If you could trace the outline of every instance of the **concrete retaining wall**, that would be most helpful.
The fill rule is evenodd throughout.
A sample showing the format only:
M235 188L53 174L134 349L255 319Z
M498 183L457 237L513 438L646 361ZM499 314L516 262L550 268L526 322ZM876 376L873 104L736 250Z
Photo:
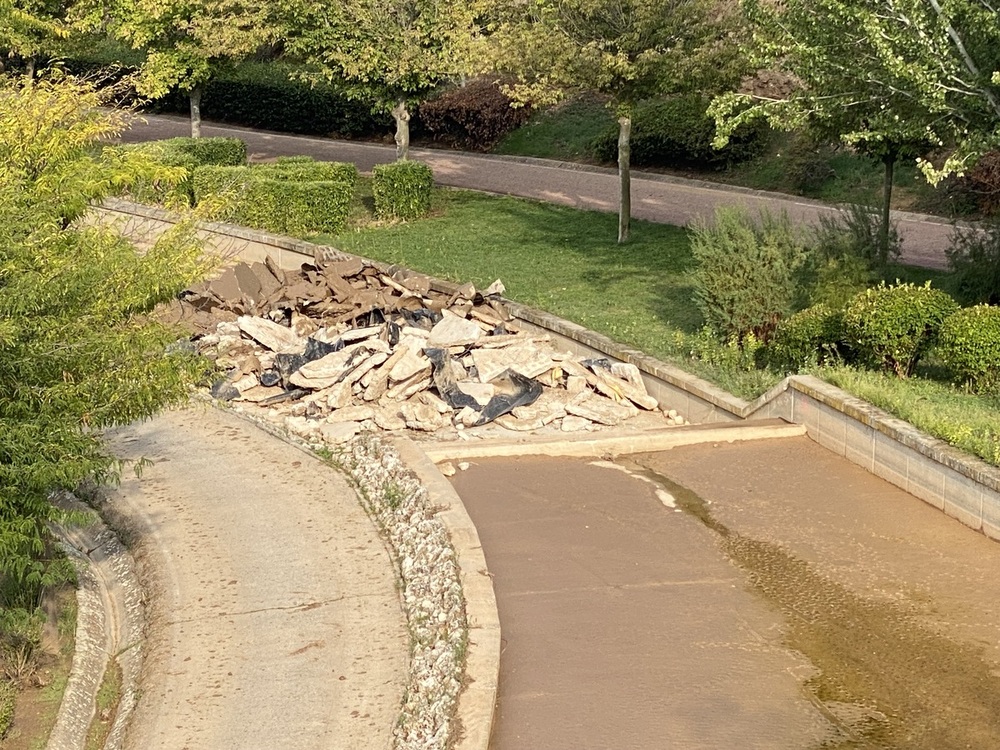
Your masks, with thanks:
M638 365L651 394L693 423L731 422L740 420L778 417L806 426L809 436L821 445L925 501L968 526L1000 541L1000 470L918 430L870 404L811 376L791 376L751 403L740 399L701 379L566 320L512 301L507 303L512 315L530 330L549 333L573 353L606 356ZM251 261L270 255L283 268L294 268L315 257L336 257L343 254L334 249L231 225L203 223L199 234L209 248L220 255ZM163 210L110 199L95 211L96 219L117 224L123 232L146 241L175 222L173 215ZM435 285L444 290L454 290L456 286L439 280Z

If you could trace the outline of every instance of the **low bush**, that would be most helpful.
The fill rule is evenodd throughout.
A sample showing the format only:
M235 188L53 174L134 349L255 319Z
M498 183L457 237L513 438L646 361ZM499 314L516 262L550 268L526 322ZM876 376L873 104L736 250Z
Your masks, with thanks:
M816 250L823 258L851 258L863 260L872 269L883 268L886 263L898 259L901 252L901 239L895 222L890 222L887 255L886 259L879 256L879 232L881 224L881 217L877 209L859 204L849 204L841 209L836 215L820 215L820 225L816 230Z
M450 89L435 98L420 104L418 111L421 124L436 140L451 146L469 150L488 151L506 135L526 123L534 112L530 107L511 107L511 100L501 89L497 82L484 78L471 81L464 86Z
M791 310L796 291L795 277L804 260L805 252L801 239L792 227L786 215L777 218L764 214L756 221L743 209L723 208L716 211L714 225L695 225L691 237L692 252L697 265L694 275L694 301L708 325L726 340L734 339L741 344L750 333L758 340L766 343L779 320Z
M767 360L769 365L782 372L797 372L830 361L841 359L844 353L844 335L842 311L821 303L794 314L780 321L767 348Z
M950 244L946 251L949 265L955 276L955 291L960 301L967 305L983 303L1000 304L1000 218L982 223L980 227L968 228L956 227L950 239Z
M955 301L943 291L931 288L930 283L921 286L899 283L887 286L884 282L857 295L847 306L844 312L844 327L847 340L855 349L862 363L875 369L884 369L904 378L912 374L919 359L934 342L943 321L957 309Z
M951 181L947 190L949 199L966 207L967 213L978 213L988 216L1000 214L1000 151L990 151L981 157L977 163L967 171L964 176Z
M394 163L374 166L372 188L376 216L385 219L390 218L413 219L424 215L429 211L433 182L433 171L425 164L412 161L398 161Z
M988 305L978 305L958 310L943 321L940 331L936 351L942 361L949 369L957 381L965 383L974 391L982 393L1000 393L1000 307Z
M140 202L165 204L175 200L191 203L194 198L192 176L197 168L208 165L231 166L246 164L247 151L245 142L236 138L181 138L108 147L119 152L138 151L167 166L184 167L189 175L172 188L150 183L137 185L130 192L130 197Z
M683 95L664 100L641 102L634 110L631 137L631 163L636 166L643 166L718 169L759 156L766 148L771 133L765 122L759 121L742 126L731 136L729 145L722 149L716 149L711 145L715 135L715 121L705 113L710 99L697 95ZM603 161L617 161L618 128L617 123L596 139L593 146L596 156Z
M357 183L358 171L354 163L328 162L319 162L306 157L305 159L279 160L274 163L253 165L252 170L254 175L262 178L293 181L341 181L349 184L353 187Z
M294 162L290 163L241 167L203 167L195 170L194 181L195 198L199 202L210 196L220 196L226 199L219 215L220 219L280 234L300 235L310 233L341 231L345 227L358 174L354 165L316 162L312 163Z
M0 741L4 738L12 724L17 696L17 688L13 683L0 676Z

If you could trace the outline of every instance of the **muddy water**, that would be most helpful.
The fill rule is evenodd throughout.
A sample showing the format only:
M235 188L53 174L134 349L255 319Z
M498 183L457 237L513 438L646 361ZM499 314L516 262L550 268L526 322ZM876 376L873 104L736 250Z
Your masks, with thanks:
M822 748L891 748L929 750L1000 748L1000 676L991 643L977 640L998 626L989 582L977 604L975 585L946 602L936 595L957 578L983 575L993 579L1000 570L1000 547L971 532L964 534L942 515L928 517L924 506L871 476L856 474L854 467L839 464L807 442L779 448L773 445L742 446L738 459L732 446L685 449L621 462L624 466L654 481L673 496L676 506L714 532L720 550L744 572L752 590L780 611L787 622L786 645L805 656L819 671L803 685L811 700L840 730L840 737L822 743ZM848 559L835 566L821 562L823 542L810 542L810 535L824 534L823 524L808 516L796 518L795 508L806 514L813 502L825 510L839 503L852 525L837 546L845 559L851 546L876 551L866 562L880 568L881 586L875 586L862 575L842 573L852 567ZM977 560L966 551L928 550L926 538L935 536L933 528L906 532L878 529L878 522L865 523L864 515L885 510L867 505L868 500L899 504L896 517L902 526L914 523L941 524L942 543L952 542L981 550ZM924 564L893 571L893 563L876 562L882 546L900 548L905 536L924 553ZM782 481L782 474L794 475L796 466L814 476L811 482ZM886 581L895 575L897 595L885 596ZM686 477L699 494L667 477ZM737 491L740 469L732 466L742 460L743 492ZM907 596L905 590L924 592Z

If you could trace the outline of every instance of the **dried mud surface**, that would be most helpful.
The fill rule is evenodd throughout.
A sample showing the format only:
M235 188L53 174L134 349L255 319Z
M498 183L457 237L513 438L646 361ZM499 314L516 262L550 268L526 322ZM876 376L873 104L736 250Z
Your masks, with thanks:
M778 611L787 623L785 643L808 659L818 671L803 685L807 695L839 729L839 736L820 745L824 748L904 748L914 750L1000 747L1000 670L996 659L1000 632L996 605L1000 592L995 573L1000 565L1000 545L962 526L910 496L821 449L804 438L739 445L698 446L633 457L632 462L674 496L677 505L714 532L716 546L745 573L749 588Z

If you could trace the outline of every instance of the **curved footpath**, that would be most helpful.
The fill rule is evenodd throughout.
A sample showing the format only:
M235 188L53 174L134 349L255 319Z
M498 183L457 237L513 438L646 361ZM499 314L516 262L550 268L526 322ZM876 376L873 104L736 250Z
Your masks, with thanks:
M494 156L451 151L413 148L410 154L431 166L437 182L442 185L524 197L584 209L613 212L618 208L618 176L613 169L533 158ZM710 218L718 206L744 205L753 211L760 209L786 213L793 221L815 225L822 215L834 215L837 209L819 202L779 194L633 170L632 177L633 217L653 222L685 226L700 218ZM252 159L291 155L308 155L320 160L355 162L360 171L370 171L374 165L394 161L395 147L252 130L233 126L205 123L202 128L203 135L237 137L246 141ZM932 268L946 268L945 252L952 225L936 217L893 211L903 243L902 262ZM147 115L135 121L131 130L123 134L122 141L134 142L189 135L188 119L175 116Z
M148 628L140 698L124 746L135 750L319 748L389 748L407 674L409 643L388 551L343 476L307 453L230 414L197 405L112 434L111 447L121 458L148 460L138 478L129 469L110 499L120 520L124 519L146 592Z

